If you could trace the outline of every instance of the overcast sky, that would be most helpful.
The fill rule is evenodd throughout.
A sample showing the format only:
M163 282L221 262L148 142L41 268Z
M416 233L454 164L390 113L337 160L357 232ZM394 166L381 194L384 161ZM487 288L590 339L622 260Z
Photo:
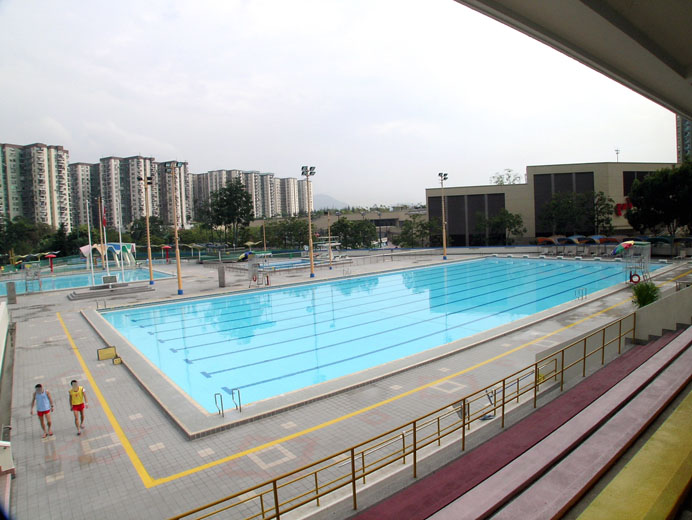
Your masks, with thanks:
M671 112L561 54L451 0L50 0L0 0L0 142L23 144L39 142L66 146L72 162L97 162L100 157L142 155L162 160L187 160L193 173L222 169L261 170L282 177L299 177L301 164L317 166L314 190L353 205L389 204L425 201L425 188L438 186L437 172L449 172L449 185L487 184L491 175L508 167L524 174L527 165L616 160L615 148L620 148L620 161L675 162L675 118Z

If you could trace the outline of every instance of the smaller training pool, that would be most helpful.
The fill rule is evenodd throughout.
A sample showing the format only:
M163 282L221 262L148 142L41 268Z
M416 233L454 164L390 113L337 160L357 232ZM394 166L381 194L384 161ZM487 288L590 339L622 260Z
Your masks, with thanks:
M87 287L91 285L91 272L84 272L86 273L67 275L59 275L41 274L39 279L34 279L30 274L28 278L21 278L10 280L0 282L0 295L7 295L7 282L15 282L16 294L21 294L83 287ZM149 279L149 274L148 269L136 269L134 270L126 270L123 277L121 271L111 271L111 276L117 276L118 282L129 282L140 281ZM107 275L105 271L98 270L94 275L94 281L96 285L101 285L103 276ZM153 271L154 279L169 278L171 275L157 271Z

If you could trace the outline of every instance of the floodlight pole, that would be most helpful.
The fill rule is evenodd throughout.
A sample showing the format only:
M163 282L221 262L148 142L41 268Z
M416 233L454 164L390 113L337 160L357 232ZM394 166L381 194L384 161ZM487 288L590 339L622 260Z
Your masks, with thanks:
M327 210L327 214L328 234L328 245L329 265L329 269L332 270L332 256L331 241L330 220L330 215L329 210Z
M172 174L173 190L173 206L174 228L174 236L178 286L178 295L183 295L181 272L181 266L178 239L178 228L177 205L177 189L176 174L178 168L182 167L183 163L179 162L169 162L170 166L166 168Z
M442 222L443 256L443 260L447 260L447 251L446 228L445 200L444 191L444 182L448 177L447 173L440 172L438 175L440 178L441 188L442 210Z
M146 178L138 177L139 180L144 182L145 194L145 218L146 228L147 248L147 252L149 272L149 284L154 285L151 248L150 233L150 227L149 216L150 212L149 201L149 186L152 182L152 176L148 175Z
M315 278L313 251L313 244L311 224L312 202L311 190L310 177L315 175L315 166L302 166L300 174L306 177L307 184L308 206L309 249L310 269L310 277Z

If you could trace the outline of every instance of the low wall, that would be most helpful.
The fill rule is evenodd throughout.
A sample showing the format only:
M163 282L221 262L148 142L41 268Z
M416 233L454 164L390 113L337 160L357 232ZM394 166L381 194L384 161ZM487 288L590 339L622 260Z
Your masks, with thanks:
M539 370L540 374L551 374L562 369L563 358L559 351L571 344L564 354L564 362L566 369L564 378L565 382L580 378L595 371L604 363L608 362L629 347L625 342L625 337L620 342L616 339L621 331L626 331L635 326L634 337L637 342L648 342L651 336L661 336L664 330L675 330L679 324L692 325L692 286L678 291L666 291L661 299L636 311L636 327L633 315L626 317L621 325L616 321L606 326L604 332L595 333L599 328L544 350L536 354L536 361L544 359ZM604 342L608 345L602 354L593 354L587 360L586 367L578 360L583 357L585 351L592 352L599 348ZM632 339L632 333L627 333L627 338Z
M650 336L661 336L664 329L672 330L676 329L678 323L689 325L692 321L692 287L688 287L679 291L671 292L656 302L639 309L636 312L637 318L635 336L636 340L648 341Z

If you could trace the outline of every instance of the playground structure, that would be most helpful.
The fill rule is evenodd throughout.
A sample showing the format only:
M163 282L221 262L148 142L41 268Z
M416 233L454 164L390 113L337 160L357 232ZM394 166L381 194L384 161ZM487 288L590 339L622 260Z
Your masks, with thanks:
M109 262L108 257L108 253L110 252L117 268L121 267L121 261L123 266L134 267L136 264L135 256L136 252L136 243L123 243L121 248L121 243L108 243L104 246L100 244L94 244L91 246L92 254L89 254L89 246L88 244L80 248L80 252L86 259L86 269L91 269L91 258L93 258L93 249L97 252L102 261Z

